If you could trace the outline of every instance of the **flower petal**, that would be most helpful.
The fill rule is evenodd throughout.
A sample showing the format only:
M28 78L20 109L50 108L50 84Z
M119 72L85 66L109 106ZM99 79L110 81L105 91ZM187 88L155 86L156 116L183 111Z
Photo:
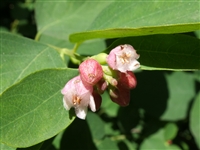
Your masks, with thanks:
M78 106L80 107L75 107L75 112L77 117L81 119L85 119L86 117L88 108L84 106Z
M70 110L70 109L73 105L74 104L70 103L70 101L66 99L65 95L63 98L63 103L64 107L66 110Z
M90 100L89 105L91 110L94 112L96 111L96 107L95 103L94 98L91 94L90 96Z

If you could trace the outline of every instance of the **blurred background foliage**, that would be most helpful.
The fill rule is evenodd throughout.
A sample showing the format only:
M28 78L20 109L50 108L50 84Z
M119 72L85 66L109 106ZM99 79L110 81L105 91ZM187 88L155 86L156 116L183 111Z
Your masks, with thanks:
M129 107L120 107L112 102L111 101L108 94L104 93L103 98L103 102L100 110L96 113L89 112L86 121L76 118L68 128L56 136L35 146L27 148L17 148L17 150L34 150L38 149L45 150L73 150L77 149L88 150L134 150L139 149L144 150L148 149L163 150L180 150L195 150L199 149L200 143L198 137L200 133L198 127L194 127L199 124L199 102L200 96L199 92L200 86L200 71L192 72L153 71L144 71L140 70L135 73L137 78L138 84L136 88L131 93L131 101ZM33 39L37 33L34 8L34 0L1 0L0 5L0 30L9 32ZM185 34L199 38L199 31L187 33ZM2 150L11 150L15 149L2 144L1 145ZM104 42L108 46L116 39L109 39ZM69 67L78 67L69 62ZM85 52L80 50L79 53L85 54Z

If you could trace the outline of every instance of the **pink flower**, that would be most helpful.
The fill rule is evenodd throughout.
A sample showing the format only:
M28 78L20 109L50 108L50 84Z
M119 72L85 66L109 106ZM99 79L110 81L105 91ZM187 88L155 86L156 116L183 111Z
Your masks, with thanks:
M73 107L75 108L75 112L78 118L85 119L87 113L88 105L91 109L91 110L95 112L96 110L96 108L94 98L92 95L93 89L93 87L87 84L83 84L82 80L81 80L80 76L75 76L77 77L72 78L65 86L61 91L61 92L64 96L63 99L63 103L66 110L70 110L71 107Z
M133 72L129 71L126 72L128 73L123 73L119 72L119 76L118 83L122 85L124 88L131 89L135 88L137 84L137 81L135 76Z
M89 58L91 59L88 59L81 63L79 67L80 75L81 79L88 84L93 85L95 85L98 81L102 79L103 75L103 71L101 66L96 60Z
M135 70L140 67L140 63L136 60L140 57L139 56L136 52L136 51L131 45L125 44L126 45L122 45L118 46L112 50L111 51L108 56L107 58L107 62L110 67L114 70L119 70L120 72L124 72L131 71Z

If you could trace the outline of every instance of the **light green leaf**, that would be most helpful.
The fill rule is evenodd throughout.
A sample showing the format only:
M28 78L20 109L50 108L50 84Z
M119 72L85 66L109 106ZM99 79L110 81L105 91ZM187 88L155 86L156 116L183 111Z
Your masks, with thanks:
M84 30L90 26L100 12L107 6L112 2L108 1L106 2L96 1L94 2L90 0L78 1L74 0L70 1L69 0L57 1L50 1L46 2L46 1L37 0L35 6L37 25L38 31L38 35L36 38L38 39L40 35L45 36L52 37L59 40L64 40L69 43L69 35L75 32L83 31Z
M166 124L166 125L164 129L164 136L166 141L169 140L173 140L177 134L178 130L178 128L176 124L174 123L170 123Z
M11 34L7 32L1 32L0 35L1 50L0 55L1 58L0 73L1 82L0 93L4 91L7 88L20 80L26 76L36 71L48 68L56 68L65 67L65 65L61 59L61 58L57 52L53 49L47 46L29 39Z
M200 40L196 38L190 36L184 35L180 35L176 34L178 35L153 35L137 37L132 37L122 38L112 43L110 47L109 46L107 50L108 52L117 46L121 44L131 44L136 50L139 55L140 53L140 58L137 60L142 64L141 69L146 70L172 70L176 71L189 70L195 70L200 69L200 50L199 52L200 46Z
M196 36L196 37L200 39L200 30L198 30L194 32Z
M57 134L69 125L74 119L74 115L73 110L69 112L64 109L62 101L63 97L60 91L63 88L67 81L78 74L78 70L66 69L48 69L41 71L37 72L30 75L8 89L0 96L0 109L2 113L0 115L0 141L10 146L15 147L28 147L34 145L52 137Z
M118 148L118 146L116 141L112 141L111 139L107 138L105 138L105 139L101 141L96 145L98 149L99 150L107 150L105 149L110 150L117 150Z
M6 145L2 143L0 143L0 150L16 150L16 148L13 148Z
M38 34L36 38L38 40L41 34L41 38L52 38L58 40L56 43L59 43L59 39L66 41L69 45L69 35L72 34L70 38L72 42L78 42L93 38L110 38L132 36L166 33L176 33L192 31L199 29L200 22L199 13L199 0L191 1L183 1L179 0L175 2L176 1L158 1L154 0L148 1L128 1L124 2L120 1L91 1L87 0L83 1L73 1L63 0L62 2L54 1L49 2L37 0L35 5L36 11L36 17L38 28ZM74 33L79 32L81 33Z
M61 2L55 1L47 2L38 0L35 5L37 25L38 27L38 33L36 37L36 39L40 41L41 42L50 44L59 47L65 47L71 50L74 46L74 44L69 42L69 34L79 31L81 31L89 26L92 21L99 12L111 2L95 2L84 0L86 1L72 1L64 0ZM88 55L93 55L98 53L105 49L105 44L104 40L100 39L96 40L92 40L85 42L80 45L78 53ZM96 12L92 9L88 9L88 7L92 8L96 7ZM82 17L83 14L86 17ZM51 20L49 17L47 16L51 16Z
M161 129L149 137L145 139L143 143L141 145L140 149L143 150L155 150L153 149L158 150L180 150L182 149L177 146L172 144L172 145L167 144L164 138L164 131L165 130Z
M174 1L159 1L155 0L143 1L134 0L132 1L112 1L112 3L103 9L95 18L90 26L81 32L70 35L70 41L74 42L78 42L94 38L111 38L133 36L137 36L155 34L163 34L187 32L196 30L200 30L200 19L199 15L200 11L199 6L199 0L189 1L184 1L180 0ZM92 9L96 11L99 10L95 7ZM82 17L88 17L83 14Z
M200 110L199 112L200 108L200 92L199 92L195 99L193 104L192 107L190 114L190 128L192 133L199 148L200 148L200 127L199 129L200 125Z
M167 80L168 88L169 93L167 103L167 107L164 113L161 117L162 120L174 120L172 121L180 120L186 118L187 114L188 106L195 94L195 88L194 79L194 75L190 73L178 72L173 72L173 73L165 75Z
M187 117L187 112L189 108L189 104L190 104L195 95L195 79L194 81L195 74L192 72L175 72L165 71L167 72L161 71L142 71L141 73L137 73L136 75L138 83L137 87L131 92L131 98L130 105L126 108L131 107L133 108L136 107L143 109L145 113L154 118L158 118L162 120L173 121L182 120Z

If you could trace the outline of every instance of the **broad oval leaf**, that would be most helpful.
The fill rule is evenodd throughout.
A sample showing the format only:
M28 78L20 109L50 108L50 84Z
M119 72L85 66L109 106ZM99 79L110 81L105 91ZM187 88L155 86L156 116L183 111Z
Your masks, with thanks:
M168 123L167 123L164 128L164 135L166 142L168 140L172 140L176 137L178 130L178 128L176 124L174 123L170 123L172 122Z
M65 67L65 65L58 53L53 49L49 47L48 46L34 41L23 37L17 36L7 32L0 32L0 36L1 50L0 54L1 60L0 70L1 74L0 73L1 82L0 93L4 91L7 88L33 72L47 68L58 68Z
M200 30L200 19L199 15L200 11L199 6L199 0L187 1L183 1L179 0L175 1L160 1L154 0L142 1L134 0L132 1L114 1L109 5L102 10L95 19L90 26L81 32L72 34L70 36L70 42L78 42L90 39L97 38L111 38L133 36L137 36L155 34L163 34L187 32L196 30ZM94 9L96 11L95 6Z
M136 75L138 83L136 88L130 93L132 98L128 107L132 108L137 107L144 110L145 114L154 118L158 118L164 121L173 121L182 120L186 118L189 105L194 97L195 95L195 82L194 78L195 74L188 72L173 72L165 71L167 72L159 71L142 71L141 73L137 73ZM131 110L125 114L131 114Z
M178 34L174 35L153 35L136 37L132 37L122 38L118 40L116 40L109 48L108 46L107 53L115 47L121 44L130 44L136 49L138 54L140 54L139 62L142 64L141 69L146 70L172 70L176 71L191 70L195 70L200 69L200 62L199 64L200 56L200 40L194 37L189 36L185 35Z
M2 143L0 143L0 146L1 150L16 150L16 148L13 148L6 145Z
M164 138L164 130L163 128L159 130L158 131L147 138L145 139L143 143L142 143L140 148L143 150L144 148L144 150L151 149L167 150L181 150L181 148L180 148L176 145L172 144L172 145L166 143L165 139Z
M78 74L78 70L66 69L49 69L37 72L30 75L8 89L0 96L0 109L2 113L0 115L0 140L1 142L13 147L28 147L34 145L52 137L57 134L69 125L73 121L74 117L74 111L67 111L64 109L62 101L63 97L61 93L61 89L63 88L67 81Z
M165 74L166 80L167 80L168 90L169 93L167 103L167 107L164 113L161 117L162 120L173 120L171 121L181 120L187 117L187 112L189 104L194 96L195 96L195 89L194 74L185 72L173 72L170 74Z
M38 36L35 38L39 38L39 36L43 37L43 36L54 39L58 40L57 43L61 40L68 42L68 46L72 46L69 42L69 35L75 32L82 31L89 27L95 19L100 12L112 2L108 1L107 2L97 1L94 2L90 0L79 1L73 0L62 0L62 2L52 1L45 1L37 0L35 5L36 17L38 32Z

